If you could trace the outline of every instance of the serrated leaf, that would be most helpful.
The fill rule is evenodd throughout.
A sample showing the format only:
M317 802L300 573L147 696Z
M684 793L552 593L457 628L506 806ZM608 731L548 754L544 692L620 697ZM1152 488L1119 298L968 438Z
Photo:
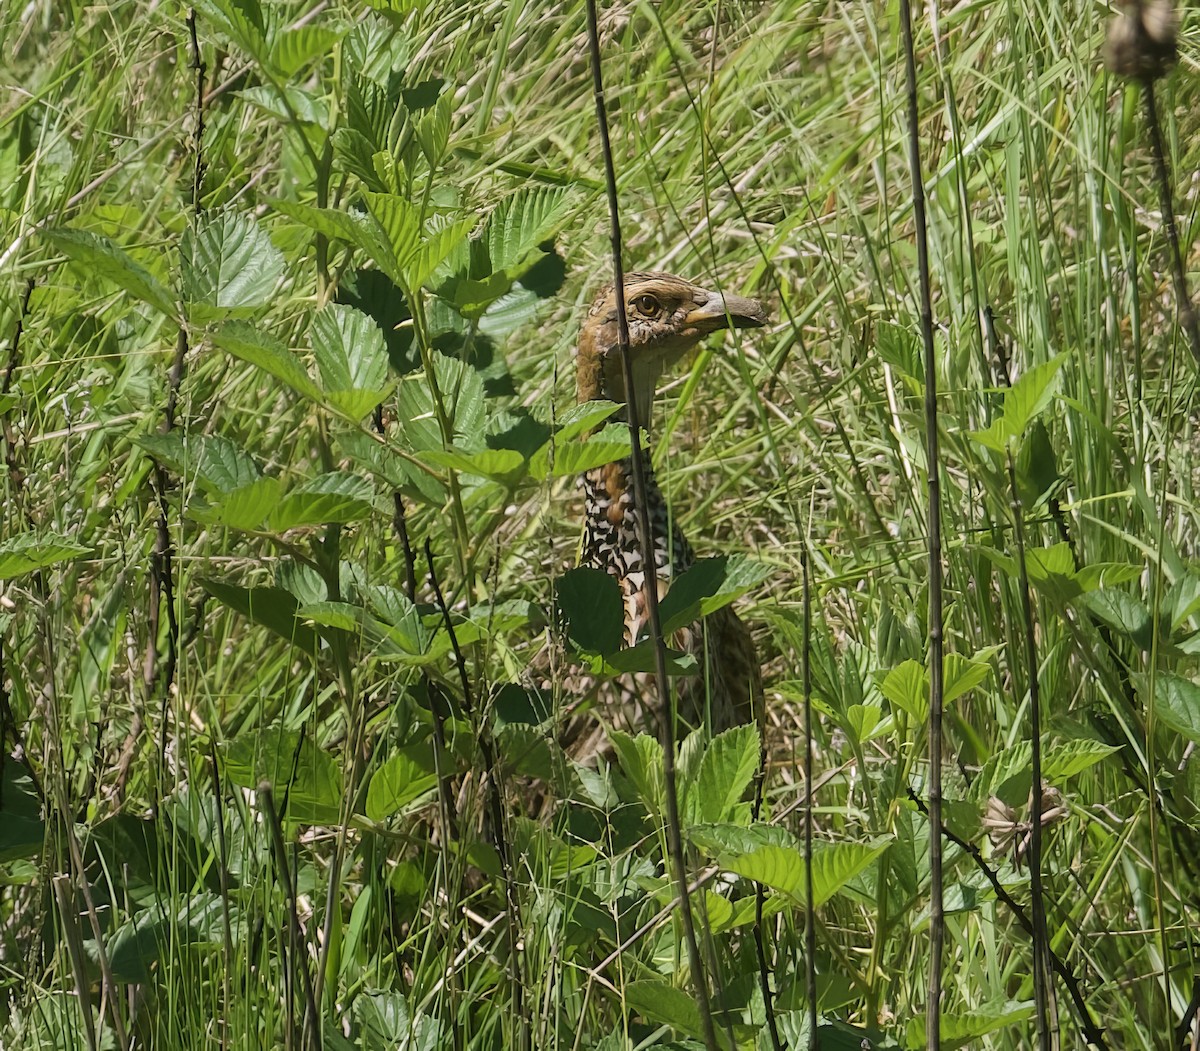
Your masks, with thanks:
M258 0L198 0L195 6L202 14L206 22L216 28L255 59L265 60L267 53L264 22Z
M947 653L944 658L943 669L943 700L947 705L982 684L989 676L990 668L987 664L969 659L955 653Z
M814 845L812 860L813 907L820 907L875 861L889 847L891 836L864 843L849 842ZM795 848L767 845L745 854L722 855L719 860L722 867L746 878L754 880L788 895L804 905L806 870L803 853Z
M267 114L285 123L295 123L312 125L318 128L326 128L329 122L329 111L324 99L295 85L283 85L281 89L273 85L256 85L236 92L237 96Z
M541 254L539 246L553 237L570 215L572 202L570 191L561 188L537 187L520 190L500 203L489 217L483 235L492 272L505 272L512 278L518 278Z
M767 567L742 556L734 555L700 559L672 581L669 590L660 603L663 635L667 636L728 605L767 577L770 571Z
M138 299L171 318L179 317L173 294L145 268L135 261L111 239L86 231L61 228L45 230L42 235L74 263L87 270L89 274L109 281Z
M250 217L239 213L226 212L201 218L196 226L185 229L181 244L181 282L184 299L190 315L202 318L216 316L223 312L262 306L270 301L285 270L284 256Z
M1148 607L1140 600L1124 591L1114 588L1104 588L1085 593L1080 600L1087 609L1102 622L1142 648L1149 649L1152 641L1152 615Z
M664 802L663 759L662 747L658 740L646 734L640 734L634 737L622 731L613 731L610 738L617 756L621 771L634 787L640 800L652 814L660 813Z
M25 533L0 541L0 579L9 579L90 553L90 548L64 536L50 532L40 533Z
M292 77L303 65L330 52L342 34L330 29L314 25L307 25L283 30L275 34L270 47L270 65L286 79Z
M922 663L913 659L909 659L890 671L880 685L881 692L889 702L907 713L918 722L923 722L928 713L929 699L929 691L928 678Z
M992 755L984 765L971 787L970 797L980 804L994 793L1011 805L1020 806L1026 805L1032 784L1032 747L1030 741L1019 741ZM1121 749L1086 738L1079 738L1051 745L1043 742L1042 775L1044 781L1051 784L1061 784L1070 778L1100 762Z
M525 459L519 452L509 449L486 449L469 454L437 449L426 452L422 457L423 461L463 473L504 483L515 482L518 475L524 473Z
M614 577L604 571L590 567L577 567L560 576L555 583L556 603L566 635L574 647L586 653L606 655L620 650L624 641L624 608L618 583Z
M310 400L318 403L322 398L320 389L309 375L302 362L280 341L273 336L256 329L244 321L231 320L212 330L209 336L214 344L234 356L267 372Z
M1190 740L1200 743L1200 686L1190 680L1169 673L1161 672L1155 675L1154 694L1156 715L1163 723ZM1142 676L1144 683L1149 676Z
M404 265L407 273L408 288L419 288L428 282L445 259L460 245L465 242L474 222L473 218L445 223L432 231Z
M629 1007L654 1023L668 1026L680 1032L699 1039L703 1036L698 1009L692 996L663 979L644 979L626 983L623 988L623 999Z
M219 435L207 435L175 429L166 434L137 436L134 443L188 482L194 481L204 492L226 494L257 481L261 474L253 459L231 440Z
M484 388L482 379L476 370L466 363L435 352L431 356L434 374L453 432L453 447L459 451L472 453L483 448L484 420ZM403 378L397 390L397 408L406 441L412 451L419 452L443 449L442 433L436 416L433 392L427 374L420 372Z
M403 275L387 234L376 219L371 215L317 207L276 199L273 203L276 210L303 223L311 229L328 237L345 241L359 248L397 285L403 285Z
M590 469L628 457L631 452L631 443L628 429L624 424L613 424L604 427L600 433L584 441L555 439L534 454L530 461L530 473L536 480L543 481L551 478L568 477L581 474Z
M379 822L399 812L407 805L437 787L437 775L425 770L406 754L401 753L388 759L371 777L366 803L366 815L373 821Z
M362 620L362 608L346 602L323 600L305 603L297 608L296 615L301 619L313 624L345 631L356 631L360 628Z
M271 511L277 506L282 494L282 484L278 478L265 477L221 495L205 507L189 506L187 510L189 517L206 524L216 525L243 531L256 531L260 530Z
M366 518L372 513L374 492L370 482L356 475L345 472L330 472L313 479L290 491L281 501L269 519L271 528L279 532L304 526L324 525L336 523L345 524Z
M320 645L316 631L296 619L298 603L295 597L283 589L270 587L247 588L201 577L199 582L202 587L229 608L268 629L307 655L315 657Z
M315 357L321 374L325 402L352 422L359 422L387 397L393 384L388 379L388 359L383 335L373 320L358 310L339 304L330 304L313 317L310 334Z
M332 756L318 748L309 737L277 725L238 734L224 744L222 769L234 785L256 790L263 781L269 783L274 791L276 806L282 808L286 798L286 819L316 824L332 824L341 820L342 778Z
M1061 368L1066 359L1066 354L1060 354L1049 361L1025 371L1005 394L1004 405L1004 417L1012 434L1019 437L1025 434L1033 421L1049 404L1056 391Z
M948 1051L978 1044L979 1039L986 1034L1026 1021L1034 1014L1035 1006L1032 1002L1011 1002L1000 1006L961 1013L941 1012L940 1051ZM913 1018L905 1028L905 1047L916 1051L926 1046L925 1022L923 1018Z
M757 725L741 725L725 731L714 738L704 752L695 782L689 786L687 798L692 822L713 823L726 821L731 818L758 769L760 744Z

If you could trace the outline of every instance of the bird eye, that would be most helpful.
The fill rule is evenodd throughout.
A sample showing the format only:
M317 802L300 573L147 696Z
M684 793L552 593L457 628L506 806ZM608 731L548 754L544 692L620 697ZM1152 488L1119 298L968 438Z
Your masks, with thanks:
M647 293L638 296L632 301L632 305L637 313L645 317L656 317L661 311L661 307L659 302L655 296Z

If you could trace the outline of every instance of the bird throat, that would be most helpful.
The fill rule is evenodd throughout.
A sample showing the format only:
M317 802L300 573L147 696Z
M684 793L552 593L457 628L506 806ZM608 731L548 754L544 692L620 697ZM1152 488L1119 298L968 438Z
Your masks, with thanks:
M625 607L626 645L635 644L646 625L645 590L646 581L640 541L632 457L622 459L587 471L582 477L586 506L586 522L582 564L607 572L618 580ZM642 456L654 575L660 597L671 577L691 565L695 558L683 535L672 526L667 505L649 463L649 457L643 449Z

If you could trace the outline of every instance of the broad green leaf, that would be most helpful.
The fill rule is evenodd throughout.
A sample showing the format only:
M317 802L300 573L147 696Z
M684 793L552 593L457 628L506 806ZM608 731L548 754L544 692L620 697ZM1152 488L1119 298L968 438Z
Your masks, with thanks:
M643 979L626 983L623 989L623 998L627 1006L654 1023L668 1026L675 1030L698 1039L703 1036L698 1009L692 995L676 987L664 979Z
M662 746L656 738L644 733L634 737L622 731L613 731L610 737L616 753L621 771L634 787L640 800L652 814L660 813L664 803L663 760Z
M689 809L692 822L710 823L727 821L733 816L758 768L760 743L757 725L743 725L729 729L715 737L704 751L696 781L688 790Z
M366 804L366 815L373 821L383 821L437 786L436 774L428 772L407 755L402 753L390 757L371 777Z
M247 588L201 577L199 582L203 588L228 607L270 630L306 654L315 657L319 650L319 639L314 630L296 619L297 599L284 589L269 587Z
M296 610L296 616L312 624L353 632L359 630L362 619L362 608L346 602L323 600L303 604Z
M955 653L949 653L944 656L943 671L943 700L947 705L982 684L989 677L990 669L987 664L969 659Z
M1019 437L1024 435L1033 421L1048 405L1056 392L1060 370L1066 359L1066 354L1060 354L1049 361L1025 371L1005 394L1004 405L1004 417L1012 434Z
M565 634L574 646L585 653L612 654L621 649L624 641L624 609L618 583L614 577L602 570L589 567L577 567L560 576L555 583L556 604L563 622Z
M993 754L984 765L971 787L970 796L980 805L990 795L995 794L1011 805L1022 806L1027 803L1032 781L1032 749L1030 741L1020 741ZM1100 762L1121 749L1091 739L1079 738L1051 745L1043 742L1042 775L1044 781L1051 784L1061 784L1070 778Z
M257 789L264 781L273 787L276 806L282 809L286 799L287 811L282 816L294 821L317 824L334 824L340 820L342 796L342 777L333 757L316 746L310 737L276 724L268 727L241 733L225 743L223 751L223 768L232 783L242 788Z
M1152 641L1152 620L1151 611L1142 601L1122 590L1115 588L1102 588L1083 595L1080 600L1095 617L1143 649L1149 649Z
M561 188L538 187L521 189L503 201L491 212L484 230L483 237L493 272L504 272L517 279L542 253L539 246L553 238L571 214L573 201L569 191Z
M1164 608L1170 611L1171 630L1176 630L1187 620L1200 611L1200 576L1190 571L1186 571L1179 575L1170 588L1164 600Z
M299 527L338 523L345 524L367 518L373 510L373 488L369 482L357 475L344 472L331 472L313 479L290 491L281 501L269 518L270 528L280 532Z
M485 428L483 381L478 372L467 363L435 352L431 356L434 375L453 432L452 443L455 449L469 453L483 449ZM444 445L429 377L422 371L403 378L397 390L397 408L407 443L414 452L444 449Z
M266 61L268 52L264 20L258 0L200 0L194 5L201 14L204 22L216 28L235 44L259 61Z
M435 168L442 162L449 140L451 119L453 112L453 94L443 92L432 107L424 113L416 123L416 133L419 144L431 169Z
M561 442L566 442L578 436L585 434L609 419L623 407L619 403L603 400L590 400L570 408L557 422L556 439Z
M552 478L580 475L586 471L628 457L631 452L630 434L627 427L622 424L609 424L598 434L585 441L575 440L564 440L557 436L530 459L530 473L535 479L542 481Z
M273 203L276 210L301 222L316 232L331 238L343 240L359 248L397 285L403 285L403 275L387 234L378 221L371 215L318 207L276 199Z
M409 287L414 289L425 285L431 278L445 259L461 244L465 242L474 223L474 219L465 219L446 223L435 228L412 255L405 265Z
M331 52L341 34L331 29L313 25L307 25L280 31L275 35L270 48L270 65L286 78L290 78L304 65Z
M278 505L282 495L283 488L279 478L264 477L241 487L219 495L203 508L192 505L187 508L188 515L198 521L243 531L257 531L262 528L268 516Z
M1035 1013L1035 1005L1031 1002L1010 1002L963 1013L941 1012L940 1051L947 1051L970 1046L978 1047L980 1038L1000 1029L1026 1022ZM905 1028L905 1047L913 1051L927 1047L924 1016L911 1019ZM1027 1027L1022 1025L1020 1031L1024 1032Z
M145 303L171 318L178 318L178 313L174 295L152 274L128 255L122 248L109 238L86 231L61 228L45 230L42 235L73 262L90 274L111 282Z
M181 245L181 281L184 300L192 316L202 318L217 316L228 311L263 306L270 301L286 269L282 253L274 246L269 237L250 217L239 213L225 212L201 218L195 228L189 226L184 233Z
M352 422L359 422L387 397L393 385L388 376L388 361L383 334L373 320L359 311L344 305L330 304L314 316L310 333L315 357L321 374L325 402Z
M754 880L788 895L803 905L806 892L806 868L802 851L791 847L764 845L750 852L741 854L722 854L718 860L722 867L746 878ZM891 836L865 843L847 842L814 845L812 863L814 908L821 906L870 865L889 847Z
M166 434L137 436L134 440L137 445L188 482L194 481L205 493L226 494L259 480L260 472L253 459L231 440L219 435L207 435L175 429Z
M525 459L519 452L509 449L486 449L473 453L462 453L450 450L435 450L424 453L421 458L425 462L452 469L464 474L490 479L503 483L515 482L520 474L524 473Z
M254 328L244 321L231 320L212 330L209 336L214 344L234 356L267 372L310 400L319 402L322 396L319 386L312 380L300 359L275 337Z
M998 416L986 429L970 432L970 437L974 440L995 452L1002 453L1007 450L1009 442L1017 437L1012 431L1007 419Z
M397 283L411 291L413 287L407 280L407 268L420 247L422 236L421 216L417 207L400 195L366 192L365 197L369 212L383 232L398 267Z
M41 806L30 769L25 762L7 754L0 754L0 844L0 864L37 856L41 852L45 836L45 824L41 816Z
M880 689L887 700L910 715L916 721L923 722L928 713L929 699L929 691L928 678L922 663L913 659L909 659L890 671L881 684Z
M294 85L284 85L281 90L273 85L258 85L237 91L238 97L283 123L312 125L318 128L326 128L329 123L329 111L325 100L317 94Z
M767 567L742 556L734 555L700 559L671 582L670 588L660 604L660 612L664 637L728 605L767 577L770 571Z
M1171 673L1160 672L1155 675L1154 695L1156 716L1166 725L1190 740L1200 743L1200 687L1194 682ZM1142 676L1142 683L1146 684L1149 676Z
M72 560L90 552L90 548L64 536L50 532L38 533L25 533L0 541L0 579L10 579L64 561Z

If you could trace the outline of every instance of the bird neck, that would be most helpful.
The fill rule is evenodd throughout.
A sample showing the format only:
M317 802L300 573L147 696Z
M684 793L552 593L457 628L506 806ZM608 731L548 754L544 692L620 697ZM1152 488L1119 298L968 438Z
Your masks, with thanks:
M600 345L592 331L585 329L581 334L577 357L577 383L578 401L582 403L591 400L610 400L622 406L614 419L629 423L628 406L630 399L620 353L616 346ZM633 394L638 424L649 433L652 405L657 383L663 371L664 363L660 356L635 353L632 358Z
M587 471L582 477L586 506L586 524L583 557L584 565L604 570L622 581L629 580L641 591L643 570L632 456ZM672 526L667 505L650 465L647 451L641 450L655 577L668 577L685 569L693 560L692 552L682 534Z

